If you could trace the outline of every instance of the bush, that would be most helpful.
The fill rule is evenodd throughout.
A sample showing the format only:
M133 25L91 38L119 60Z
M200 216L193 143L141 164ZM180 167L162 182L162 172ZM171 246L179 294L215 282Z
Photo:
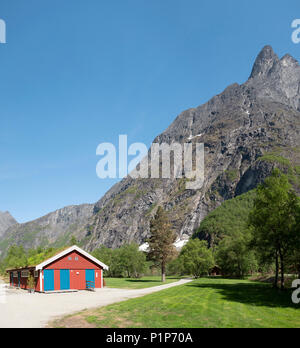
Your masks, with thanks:
M193 274L195 278L198 278L205 275L208 275L210 270L214 265L214 258L211 249L208 249L207 241L200 241L199 239L195 239L189 241L183 248L180 255L179 259L183 262L184 271L188 274Z
M35 289L35 279L31 273L30 274L27 280L27 286L29 290Z

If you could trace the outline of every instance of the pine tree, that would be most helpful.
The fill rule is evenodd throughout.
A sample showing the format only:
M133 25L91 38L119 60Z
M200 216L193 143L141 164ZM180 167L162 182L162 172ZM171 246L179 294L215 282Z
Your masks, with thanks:
M151 236L148 241L149 245L149 253L148 255L149 259L160 265L161 268L162 282L165 282L165 278L166 268L167 263L172 260L172 259L176 253L176 250L173 244L176 240L176 236L175 232L171 229L171 225L168 218L167 214L162 207L158 207L155 217L151 220L150 225L150 230Z

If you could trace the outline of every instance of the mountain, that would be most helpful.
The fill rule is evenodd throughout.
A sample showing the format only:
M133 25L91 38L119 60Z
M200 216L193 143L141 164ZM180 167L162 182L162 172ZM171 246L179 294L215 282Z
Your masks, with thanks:
M9 212L1 212L0 210L0 238L9 227L15 225L17 222L11 215Z
M88 250L104 245L115 248L126 242L134 241L142 245L149 235L149 222L159 205L164 206L168 211L173 226L180 240L188 239L199 226L207 214L219 206L226 200L234 198L254 188L267 177L276 165L290 175L296 186L299 184L300 165L300 67L297 61L289 55L279 58L270 46L266 46L258 55L249 78L244 84L234 83L205 104L185 111L179 115L171 125L153 141L159 143L204 143L205 153L205 178L203 188L196 190L185 189L186 179L134 179L127 177L112 187L95 205L65 208L35 221L9 228L0 240L0 251L14 240L28 247L43 244L60 244L73 234L81 240L81 245Z
M287 54L280 60L270 46L266 46L259 54L255 62L249 79L242 86L236 83L226 88L224 92L214 97L204 105L184 111L165 131L153 141L158 143L187 142L201 142L205 144L205 180L202 190L185 190L185 179L170 180L154 179L134 180L128 177L117 184L95 205L94 214L89 223L87 248L92 249L104 244L110 247L117 247L127 241L135 241L142 244L149 235L149 221L155 212L157 206L162 205L168 210L174 228L181 239L189 238L198 227L203 218L225 200L233 198L254 188L268 175L276 165L299 166L300 150L300 67L297 61Z
M26 223L13 225L9 227L0 239L0 255L5 253L9 245L14 244L22 245L26 248L41 246L62 246L69 242L71 237L81 238L82 232L87 221L93 215L93 205L84 204L77 206L69 206L58 210L36 220Z

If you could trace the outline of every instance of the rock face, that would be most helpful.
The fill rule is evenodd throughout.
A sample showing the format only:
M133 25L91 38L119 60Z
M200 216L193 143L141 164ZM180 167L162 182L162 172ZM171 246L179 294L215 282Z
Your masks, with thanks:
M93 205L85 204L83 205L65 207L38 219L24 224L16 224L9 227L0 239L0 253L5 254L8 245L14 244L23 245L25 249L41 246L59 246L64 245L69 242L71 237L81 238L81 234L87 220L93 215Z
M0 210L0 238L9 227L15 225L17 222L11 215L9 212L1 212Z
M142 244L149 234L149 222L159 204L168 210L173 226L181 239L191 236L204 217L225 200L232 198L253 188L270 174L276 163L270 156L263 160L263 155L272 152L290 159L294 165L299 163L300 123L300 67L297 61L287 54L280 60L270 46L266 46L257 57L251 74L247 82L241 85L234 84L202 106L182 112L166 131L156 138L154 142L163 143L172 143L201 142L205 144L205 180L203 188L199 190L186 190L183 179L172 180L146 179L134 180L128 177L113 187L95 206L94 214L89 223L87 248L92 249L102 244L112 247L119 247L123 242L134 241Z
M233 84L205 104L186 111L179 115L166 131L157 137L154 142L171 144L172 142L187 143L205 143L205 179L203 187L198 190L186 190L186 179L133 179L128 177L112 187L94 206L86 206L65 208L28 224L11 227L5 234L6 241L18 241L26 246L36 246L40 244L59 244L71 234L81 239L83 246L89 251L103 244L109 247L118 247L124 243L134 241L142 245L149 235L149 223L159 204L167 209L173 226L181 240L187 239L199 225L203 218L225 200L232 198L254 188L277 166L288 165L283 157L288 158L292 165L299 165L300 161L300 67L297 61L288 55L279 59L270 46L266 46L257 57L248 81L241 85Z

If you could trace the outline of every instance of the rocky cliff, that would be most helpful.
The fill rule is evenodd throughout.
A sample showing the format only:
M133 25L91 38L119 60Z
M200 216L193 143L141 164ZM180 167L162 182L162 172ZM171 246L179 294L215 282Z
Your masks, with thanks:
M1 212L0 210L0 238L9 227L15 225L17 222L11 215L9 212Z
M94 206L87 206L66 208L28 224L11 227L5 234L6 245L15 240L27 246L52 243L60 244L72 234L78 237L86 249L91 250L103 244L109 247L117 247L126 242L135 241L141 245L149 235L149 223L158 206L162 205L168 210L171 221L180 239L185 239L192 235L204 217L224 201L246 192L255 187L277 166L288 172L294 182L298 182L300 158L300 67L297 61L287 54L281 60L273 51L270 46L265 46L257 57L249 79L242 85L235 83L203 105L188 110L179 115L166 131L157 137L154 142L171 144L172 142L187 143L202 142L205 147L205 179L203 187L198 190L186 190L186 179L133 179L128 177L112 187Z
M265 46L257 57L248 81L241 85L235 83L203 105L186 111L179 115L169 128L153 141L158 143L187 142L201 142L205 144L205 180L203 188L199 190L185 190L185 179L170 180L154 179L146 179L134 180L128 177L113 187L96 205L86 234L88 250L103 244L115 248L127 241L143 242L149 234L149 222L158 205L163 205L169 212L172 223L180 239L188 238L199 225L202 219L225 200L232 198L253 188L271 173L273 166L281 166L285 170L299 164L300 144L300 67L297 61L288 54L280 59L270 46Z
M12 244L23 245L26 249L41 246L61 246L69 243L72 236L78 239L82 239L82 233L88 220L92 216L94 205L84 204L77 206L69 206L58 210L36 220L27 223L11 225L0 238L0 255L5 253L8 246Z

